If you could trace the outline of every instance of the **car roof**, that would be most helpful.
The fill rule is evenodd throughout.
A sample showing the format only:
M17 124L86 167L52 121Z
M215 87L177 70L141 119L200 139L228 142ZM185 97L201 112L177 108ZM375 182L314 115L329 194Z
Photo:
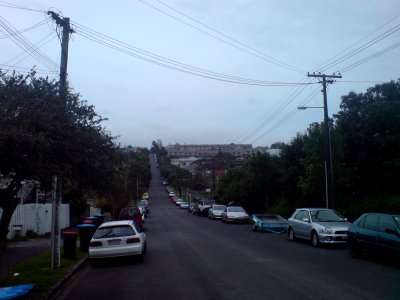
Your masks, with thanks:
M119 220L117 221L112 221L106 222L102 224L101 224L99 228L106 227L115 226L130 225L134 222L131 220Z

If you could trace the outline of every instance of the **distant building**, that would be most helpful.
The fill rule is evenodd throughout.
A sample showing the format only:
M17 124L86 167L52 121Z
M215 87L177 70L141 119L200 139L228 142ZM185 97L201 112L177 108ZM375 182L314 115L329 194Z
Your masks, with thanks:
M267 153L272 156L280 156L282 150L277 148L273 148L263 147L260 146L253 149L253 153Z
M251 144L200 144L196 145L192 144L188 145L182 145L178 144L170 145L166 146L165 148L170 158L178 158L193 157L210 158L214 157L220 152L229 153L234 156L238 159L243 159L247 158L251 156L253 152L253 148Z
M187 158L172 158L171 160L171 164L179 167L183 169L187 170L193 174L194 174L194 172L196 167L197 166L193 163L199 160L199 158L194 157L191 157Z

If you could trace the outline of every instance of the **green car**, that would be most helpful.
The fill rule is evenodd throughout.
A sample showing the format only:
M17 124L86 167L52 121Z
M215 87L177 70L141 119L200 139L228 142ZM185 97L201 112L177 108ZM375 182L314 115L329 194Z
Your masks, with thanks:
M366 213L361 216L349 227L348 234L348 242L351 256L358 257L364 254L370 254L379 257L390 257L400 261L400 215L394 214L395 215L379 213Z

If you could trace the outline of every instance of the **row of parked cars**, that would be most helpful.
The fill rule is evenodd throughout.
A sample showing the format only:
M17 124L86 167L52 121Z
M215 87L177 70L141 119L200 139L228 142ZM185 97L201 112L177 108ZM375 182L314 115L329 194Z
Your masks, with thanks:
M243 208L232 203L227 205L217 203L212 199L199 199L191 202L188 206L188 212L194 215L206 216L210 219L220 219L224 222L229 223L251 223L253 231L263 231L275 233L283 233L287 232L289 240L293 241L300 239L309 240L314 247L331 244L345 244L349 247L351 256L355 257L359 257L365 254L371 254L385 257L388 256L400 261L400 214L366 213L361 216L353 223L351 223L339 213L335 210L327 208L300 208L295 210L291 217L287 219L275 214L257 214L249 215Z
M94 234L89 244L89 260L92 266L98 265L99 261L108 258L123 257L127 256L130 257L139 258L139 262L143 262L147 248L146 237L143 226L145 219L150 212L149 203L149 195L146 193L144 198L135 205L123 208L119 214L119 220L102 223Z

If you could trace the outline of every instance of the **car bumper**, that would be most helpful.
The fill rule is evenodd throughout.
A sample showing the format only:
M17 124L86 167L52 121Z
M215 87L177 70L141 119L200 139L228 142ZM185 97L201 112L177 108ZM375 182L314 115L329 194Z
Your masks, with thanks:
M329 244L342 244L347 243L348 240L347 235L342 235L324 234L320 234L319 237L319 241L320 243Z
M249 218L227 218L226 221L232 223L247 223L249 222Z
M96 247L89 247L89 258L107 258L114 257L129 256L138 255L142 254L144 246L141 244L137 244L137 245L118 247L110 247L106 248Z

